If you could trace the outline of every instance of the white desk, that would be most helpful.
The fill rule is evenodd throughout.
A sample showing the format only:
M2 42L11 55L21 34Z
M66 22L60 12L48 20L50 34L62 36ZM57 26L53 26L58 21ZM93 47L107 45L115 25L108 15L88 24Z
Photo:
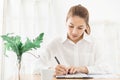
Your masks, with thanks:
M21 75L21 80L40 80L40 75L31 75L27 74L29 75ZM64 80L120 80L120 79L112 78L109 78L105 79L61 79ZM9 80L18 80L17 77L10 77L12 78L8 79ZM52 80L62 80L60 79L52 78L54 79Z

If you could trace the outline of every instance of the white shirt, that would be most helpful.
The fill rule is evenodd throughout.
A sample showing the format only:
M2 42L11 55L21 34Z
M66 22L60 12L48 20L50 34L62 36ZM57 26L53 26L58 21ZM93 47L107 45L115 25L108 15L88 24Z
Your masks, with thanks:
M96 74L107 73L111 72L111 69L109 65L108 60L109 60L107 55L104 53L105 51L101 48L99 49L95 43L95 42L90 40L89 38L85 38L77 42L76 44L71 41L72 40L67 39L67 37L62 37L64 38L57 38L55 39L45 48L43 50L40 54L40 59L37 60L34 66L33 73L35 74L39 74L41 69L50 67L54 67L58 64L57 63L54 57L56 56L60 62L60 64L68 66L86 66L88 70L89 74ZM107 56L107 59L106 57Z

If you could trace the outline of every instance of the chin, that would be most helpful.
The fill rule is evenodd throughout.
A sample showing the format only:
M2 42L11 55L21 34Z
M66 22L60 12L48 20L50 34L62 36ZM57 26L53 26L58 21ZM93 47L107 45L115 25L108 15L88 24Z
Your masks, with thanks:
M72 39L72 41L75 41L79 39L77 39Z

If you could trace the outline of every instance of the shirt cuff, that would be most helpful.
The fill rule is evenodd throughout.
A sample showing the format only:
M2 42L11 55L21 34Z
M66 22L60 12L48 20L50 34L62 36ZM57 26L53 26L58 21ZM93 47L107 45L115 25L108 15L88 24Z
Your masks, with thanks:
M88 66L90 67L87 66L88 71L88 74L93 74L94 72L94 70L92 66Z
M101 74L112 73L112 71L110 67L108 66L87 66L88 72L88 74Z

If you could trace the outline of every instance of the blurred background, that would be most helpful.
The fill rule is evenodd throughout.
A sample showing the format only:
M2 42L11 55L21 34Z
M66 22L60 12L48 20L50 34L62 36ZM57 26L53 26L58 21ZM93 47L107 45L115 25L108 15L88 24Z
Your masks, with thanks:
M97 40L98 40L101 45L107 45L109 50L109 54L111 58L111 63L116 73L120 73L120 61L119 63L120 57L120 14L120 4L119 6L120 1L118 0L0 0L0 35L2 35L8 33L14 33L14 34L22 36L23 41L24 40L28 37L34 39L39 33L43 32L45 33L43 45L48 43L50 41L55 37L57 36L61 36L65 31L65 21L67 13L70 7L76 4L80 4L84 6L88 9L90 16L90 24L92 32L91 35L92 36ZM3 80L3 76L6 79L12 75L14 75L16 71L16 57L15 53L11 52L6 52L8 56L9 57L5 57L4 54L3 43L1 38L0 41L0 72L1 80ZM23 55L22 64L22 69L24 74L31 74L32 68L32 63L37 59L31 55L27 53ZM37 55L39 54L39 50L31 51L32 54L33 52L36 56Z

